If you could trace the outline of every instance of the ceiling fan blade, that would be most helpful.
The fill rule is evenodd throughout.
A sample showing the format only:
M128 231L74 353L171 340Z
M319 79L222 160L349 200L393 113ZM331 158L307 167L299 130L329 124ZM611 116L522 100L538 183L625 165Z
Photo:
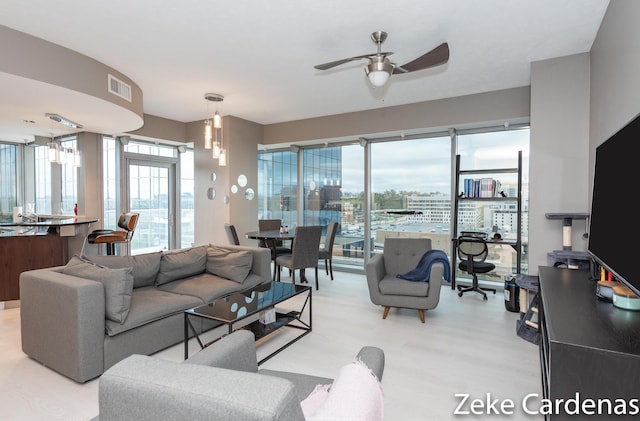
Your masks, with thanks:
M449 50L448 43L445 42L423 55L414 60L403 65L394 67L393 75L394 74L406 73L425 69L443 64L447 62L449 58Z
M315 69L322 70L327 70L331 68L335 67L348 62L365 58L375 57L378 53L371 53L373 54L368 54L357 56L347 58L326 63L314 66ZM387 56L393 54L393 52L384 52L380 55Z

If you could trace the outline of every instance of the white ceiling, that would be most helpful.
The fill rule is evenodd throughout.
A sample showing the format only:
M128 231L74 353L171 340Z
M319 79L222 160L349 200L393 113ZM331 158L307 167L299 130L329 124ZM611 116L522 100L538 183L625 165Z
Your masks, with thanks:
M207 118L207 103L202 96L209 91L226 96L219 108L222 115L232 115L258 123L267 124L418 102L527 85L530 83L530 62L589 51L610 0L398 0L382 2L358 0L297 1L293 0L163 0L2 0L0 24L47 40L85 54L129 76L143 91L144 113L184 122ZM394 75L384 88L373 89L364 77L363 66L367 60L355 61L324 72L312 68L317 64L377 51L369 35L379 29L389 33L382 50L396 53L389 58L399 64L407 63L445 41L449 43L451 57L447 65L403 75ZM44 87L0 73L0 140L24 141L35 134L48 136L52 130L50 121L16 125L39 102L47 101ZM110 118L98 109L87 115L95 104L86 104L82 98L69 98L67 102L58 100L65 111L51 110L85 125L86 131L105 131L104 119ZM210 114L217 105L209 103Z

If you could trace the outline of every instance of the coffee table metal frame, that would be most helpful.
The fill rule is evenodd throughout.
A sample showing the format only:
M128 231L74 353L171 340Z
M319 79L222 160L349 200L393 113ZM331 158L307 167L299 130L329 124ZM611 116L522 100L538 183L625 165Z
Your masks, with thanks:
M298 335L262 359L257 364L261 364L288 347L312 331L312 288L308 286L296 285L279 282L270 282L244 291L228 295L215 300L211 303L198 306L184 311L184 351L185 359L189 358L188 345L190 330L202 349L221 338L219 337L205 343L203 343L198 332L191 322L190 317L197 317L206 319L213 322L207 331L224 325L228 326L228 332L220 337L231 333L236 329L253 325L253 331L257 340L268 335L285 326L302 330L302 334ZM260 312L274 308L279 304L305 293L306 297L299 311L291 311L284 313L276 311L276 321L267 325L262 324L259 320L245 324L240 323ZM308 313L308 322L302 319Z

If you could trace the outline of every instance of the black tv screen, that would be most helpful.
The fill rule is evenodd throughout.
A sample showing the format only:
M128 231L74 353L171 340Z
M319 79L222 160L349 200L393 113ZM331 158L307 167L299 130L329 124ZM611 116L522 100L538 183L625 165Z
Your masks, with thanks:
M640 144L640 117L637 117L596 148L595 170L588 242L588 252L596 262L612 273L615 278L630 287L636 294L640 295L640 234L636 232L636 218L640 213L637 205L640 189L640 156L636 155L637 148Z

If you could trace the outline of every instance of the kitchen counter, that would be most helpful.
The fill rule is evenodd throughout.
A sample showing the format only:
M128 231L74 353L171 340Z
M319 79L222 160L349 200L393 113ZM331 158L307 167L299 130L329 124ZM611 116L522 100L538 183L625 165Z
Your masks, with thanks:
M23 271L63 265L74 255L80 253L84 241L92 223L99 221L95 218L70 216L64 215L29 215L27 220L20 222L8 222L0 223L0 301L19 300L19 276Z

